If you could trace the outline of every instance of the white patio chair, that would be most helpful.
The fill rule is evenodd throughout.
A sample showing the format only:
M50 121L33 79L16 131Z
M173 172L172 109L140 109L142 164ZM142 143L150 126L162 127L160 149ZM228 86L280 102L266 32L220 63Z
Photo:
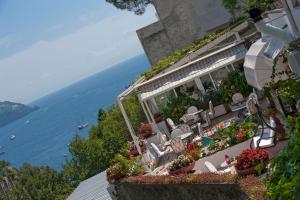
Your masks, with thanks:
M207 111L205 111L201 113L201 116L204 122L205 123L201 123L201 128L204 129L211 127L211 120L209 115Z
M208 113L211 119L213 119L215 115L215 112L213 104L211 100L209 102L209 113Z
M182 124L177 127L181 130L182 130L183 133L187 133L191 132L191 129L189 125L185 124Z
M172 119L168 118L166 120L167 123L171 129L171 131L172 131L177 128L177 127L173 121Z
M163 157L168 154L172 152L172 149L168 148L164 151L162 151L153 143L151 143L151 146L156 154L157 158L156 156L156 165L158 165L162 157Z
M275 142L276 132L273 130L277 127L276 126L275 122L272 117L270 117L270 124L271 128L267 128L262 130L262 133L258 136L254 136L252 140L250 145L252 149L256 149L261 148L259 149L275 146Z
M231 173L231 167L229 168L224 169L226 170L220 170L218 171L214 165L210 162L209 161L205 161L205 163L204 163L206 167L210 172L219 174L230 173Z
M236 104L244 101L245 100L242 94L240 93L235 93L232 97L233 104Z
M185 151L186 148L184 143L180 137L180 136L177 137L172 139L171 142L171 146L174 152L176 153L180 153L184 151Z
M200 120L199 116L197 107L193 106L192 106L188 108L187 112L187 116L185 117L189 118L186 120L189 120L187 121L192 120L193 123L195 123L199 121Z
M184 134L182 130L178 128L174 130L173 130L171 134L171 139L173 139L177 137L182 135L183 134Z

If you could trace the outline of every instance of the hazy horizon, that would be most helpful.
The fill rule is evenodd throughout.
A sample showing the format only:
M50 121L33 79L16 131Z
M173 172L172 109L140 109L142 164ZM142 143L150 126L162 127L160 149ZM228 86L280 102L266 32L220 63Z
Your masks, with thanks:
M9 101L25 103L27 104L101 71L117 64L144 53L141 45L136 34L136 30L152 23L156 20L154 8L150 6L145 14L141 16L137 16L129 11L122 11L117 9L108 3L97 0L88 0L84 2L77 0L65 0L67 1L53 0L38 1L30 0L24 2L16 0L0 0L0 25L4 28L0 30L0 80L0 101Z

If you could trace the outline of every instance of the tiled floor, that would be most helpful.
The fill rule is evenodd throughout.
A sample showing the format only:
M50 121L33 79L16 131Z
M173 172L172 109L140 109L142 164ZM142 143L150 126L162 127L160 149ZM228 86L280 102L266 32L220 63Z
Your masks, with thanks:
M158 164L158 168L155 171L159 172L156 174L160 174L166 171L169 164L177 157L176 153L172 152L161 158ZM265 149L269 152L270 159L274 158L274 156L278 154L288 143L288 140L284 140L284 141L277 142L276 146ZM215 125L223 121L234 118L238 116L238 113L236 112L232 112L214 119L214 125ZM208 136L212 134L212 131L211 133L209 129L207 132L206 130L206 135L208 135ZM195 170L197 170L196 168Z

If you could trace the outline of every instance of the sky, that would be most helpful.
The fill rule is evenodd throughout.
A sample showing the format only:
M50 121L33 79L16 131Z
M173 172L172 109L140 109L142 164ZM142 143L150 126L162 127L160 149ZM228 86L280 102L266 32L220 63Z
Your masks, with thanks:
M148 6L146 14L138 16L128 11L122 11L117 9L103 0L25 0L0 0L0 101L6 100L24 103L28 103L103 70L115 64L119 63L144 52L136 34L136 30L157 21L155 14L154 8Z

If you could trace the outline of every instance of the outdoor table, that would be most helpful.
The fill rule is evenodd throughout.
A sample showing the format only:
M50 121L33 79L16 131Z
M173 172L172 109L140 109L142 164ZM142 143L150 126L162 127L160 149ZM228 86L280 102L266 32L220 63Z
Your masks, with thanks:
M181 139L184 140L188 140L193 134L193 132L188 132L190 133L187 133L180 135ZM164 145L166 146L170 146L171 144L171 140L170 140L166 142L165 143Z
M242 101L244 102L241 102L234 104L230 106L232 112L237 112L242 110L246 108L246 101Z

